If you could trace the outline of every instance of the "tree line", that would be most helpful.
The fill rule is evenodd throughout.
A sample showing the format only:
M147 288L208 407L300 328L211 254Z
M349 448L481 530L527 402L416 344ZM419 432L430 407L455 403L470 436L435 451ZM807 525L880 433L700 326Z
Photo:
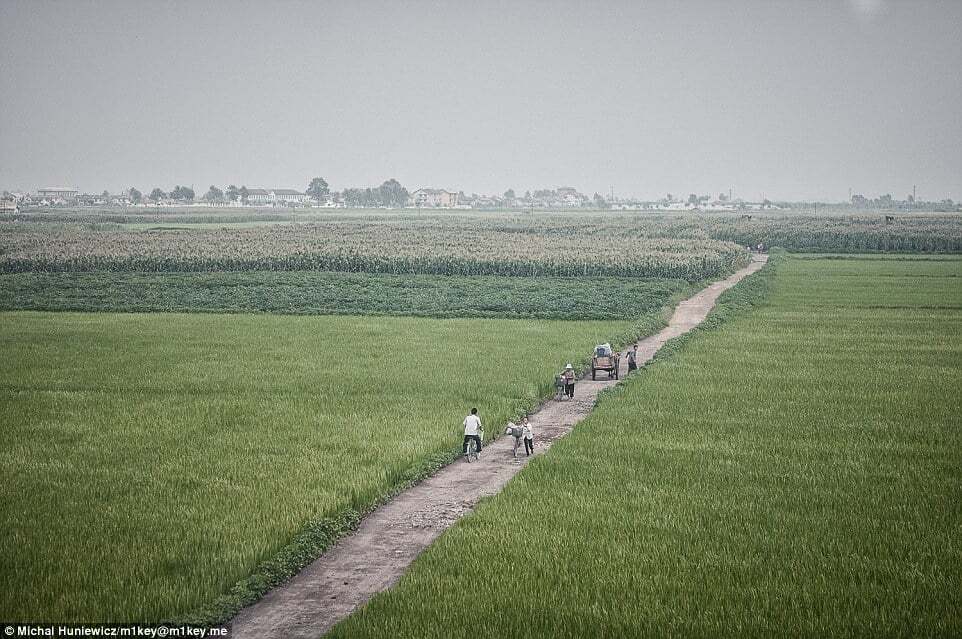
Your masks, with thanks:
M369 188L346 188L342 191L331 191L328 183L323 177L314 177L305 190L305 194L318 202L342 202L349 206L375 207L382 206L398 207L406 205L410 194L406 188L393 178L387 180L377 187ZM169 192L155 186L146 197L141 191L133 187L128 190L128 196L133 203L138 204L145 201L156 203L169 200L185 203L195 202L196 192L190 187L177 185ZM244 185L238 187L232 184L223 189L211 184L201 200L208 203L236 203L249 204L250 189Z

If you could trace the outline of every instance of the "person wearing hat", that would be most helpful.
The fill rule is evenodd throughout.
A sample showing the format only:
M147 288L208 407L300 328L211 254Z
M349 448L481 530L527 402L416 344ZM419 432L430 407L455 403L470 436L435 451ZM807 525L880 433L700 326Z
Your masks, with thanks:
M628 351L627 357L628 359L628 373L630 373L637 370L637 351L638 347L637 344L634 344L632 349Z
M572 399L574 395L575 377L572 365L568 362L562 374L565 383L564 390L565 395Z

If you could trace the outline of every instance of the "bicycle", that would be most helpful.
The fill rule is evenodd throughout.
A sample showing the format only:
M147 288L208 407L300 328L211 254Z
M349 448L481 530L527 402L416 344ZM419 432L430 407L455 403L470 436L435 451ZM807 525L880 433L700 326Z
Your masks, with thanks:
M478 442L473 438L468 440L467 448L464 456L467 462L477 461L479 458ZM479 429L478 437L483 441L484 432L483 429Z

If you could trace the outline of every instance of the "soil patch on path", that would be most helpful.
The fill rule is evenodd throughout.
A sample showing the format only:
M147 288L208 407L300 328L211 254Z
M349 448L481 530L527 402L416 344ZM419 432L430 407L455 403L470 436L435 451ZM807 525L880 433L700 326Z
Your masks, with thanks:
M377 593L393 586L417 556L446 529L472 509L482 497L494 495L525 466L529 458L522 455L516 460L512 454L513 438L503 437L484 447L481 459L473 464L459 460L365 516L356 530L343 538L291 580L267 594L263 599L241 611L230 623L234 639L316 639ZM601 391L616 384L618 379L591 381L590 374L577 383L574 400L549 400L530 418L535 430L535 456L547 451L553 442L566 435L591 412ZM725 279L710 285L677 307L667 327L655 335L638 342L638 364L650 361L664 343L689 331L705 319L720 294L763 266L768 256L755 255L750 265ZM627 374L626 358L622 358L622 378Z

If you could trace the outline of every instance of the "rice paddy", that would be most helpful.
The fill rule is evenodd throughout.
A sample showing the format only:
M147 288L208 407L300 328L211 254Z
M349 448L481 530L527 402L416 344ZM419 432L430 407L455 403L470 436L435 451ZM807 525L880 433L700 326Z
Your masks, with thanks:
M383 594L333 630L331 637L518 636L956 636L962 633L962 351L959 262L787 260L771 271L749 279L725 297L709 328L669 348L667 354L602 401L594 414L522 472L504 490L454 527L418 559L397 587Z
M475 405L488 423L504 423L548 394L553 373L568 361L583 361L594 343L608 336L649 330L662 321L660 314L639 322L577 322L376 318L231 315L0 313L0 349L5 354L0 376L0 421L4 445L0 450L0 617L25 621L118 621L157 620L186 615L210 603L277 553L311 523L365 509L388 492L454 456L459 447L461 419Z

